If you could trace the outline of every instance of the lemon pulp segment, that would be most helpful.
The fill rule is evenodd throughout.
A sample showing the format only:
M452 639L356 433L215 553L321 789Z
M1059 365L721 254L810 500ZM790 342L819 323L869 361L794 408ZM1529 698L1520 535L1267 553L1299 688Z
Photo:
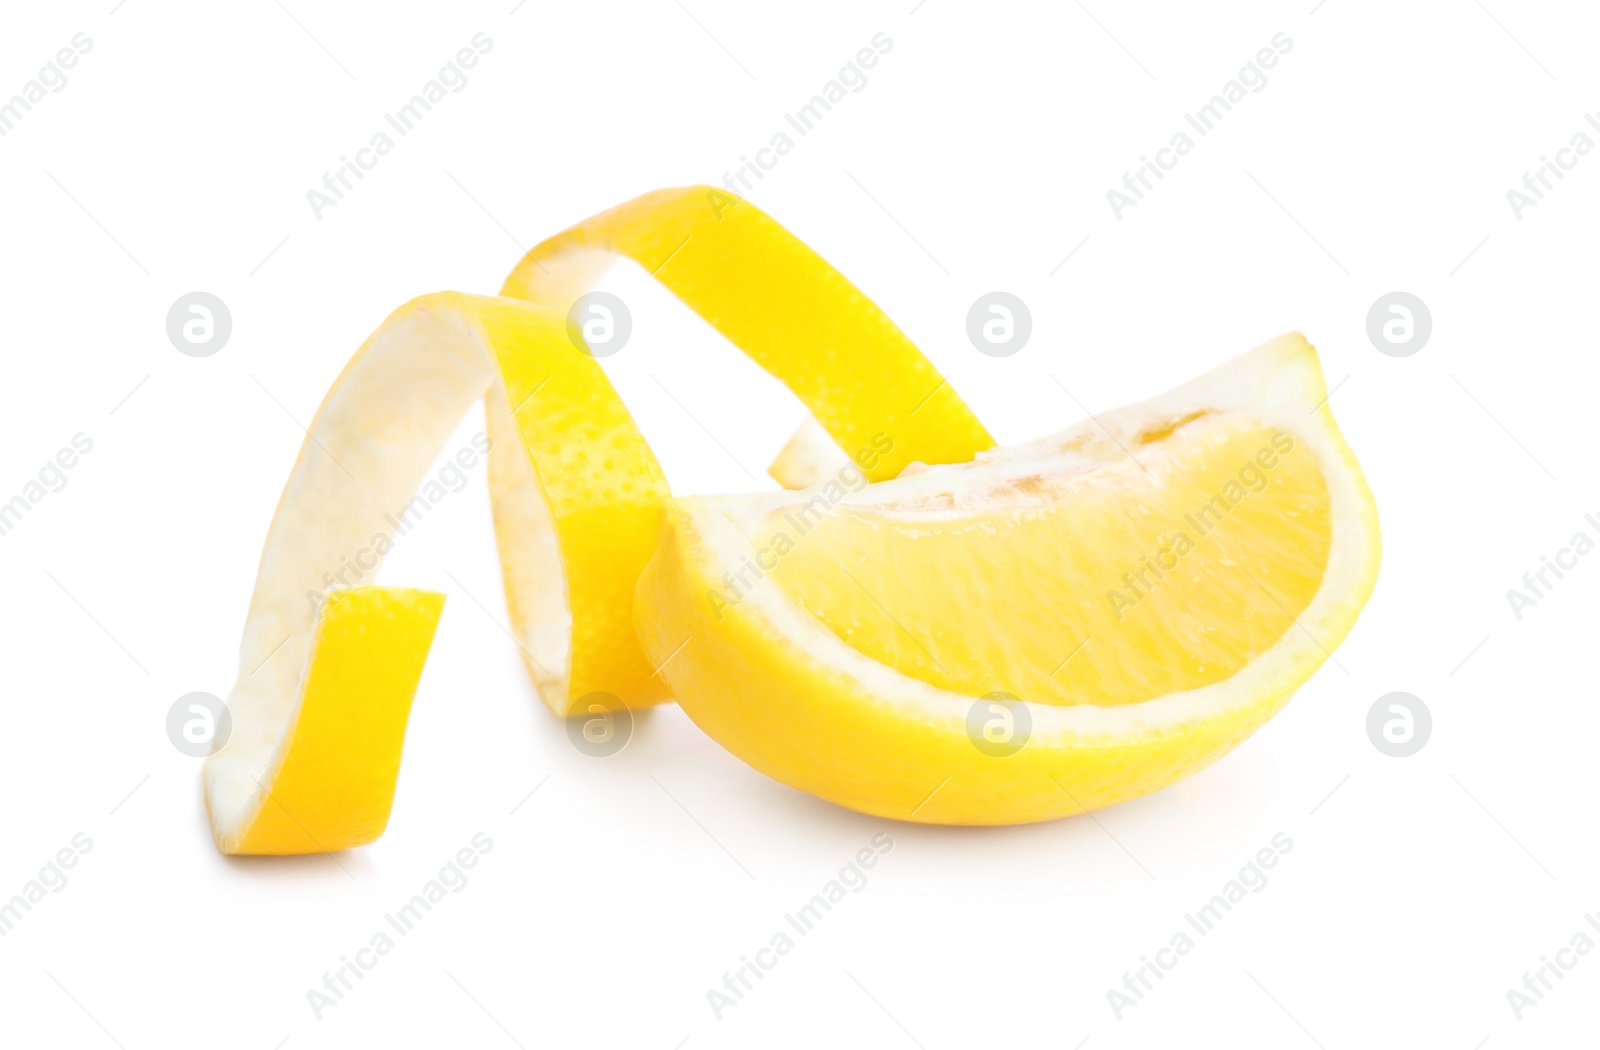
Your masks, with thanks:
M983 480L976 489L916 495L901 503L858 502L828 513L812 502L770 513L755 536L784 592L857 652L933 685L976 696L995 691L1050 704L1131 704L1224 680L1278 641L1321 584L1332 536L1327 488L1315 458L1287 432L1250 419L1209 414L1125 451L1096 430L1075 436L1056 473L1027 462Z

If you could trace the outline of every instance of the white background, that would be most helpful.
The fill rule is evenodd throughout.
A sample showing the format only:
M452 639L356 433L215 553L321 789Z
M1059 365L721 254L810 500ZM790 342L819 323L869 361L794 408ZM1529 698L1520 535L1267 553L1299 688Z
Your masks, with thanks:
M78 831L94 840L70 878L0 941L0 1043L91 1047L538 1046L717 1047L1552 1047L1594 1038L1600 954L1588 956L1519 1021L1505 996L1596 912L1594 618L1600 558L1586 560L1518 621L1505 595L1600 510L1592 467L1598 159L1589 156L1518 220L1505 195L1600 109L1594 14L1582 5L1488 1L1181 4L739 4L731 2L356 4L102 0L9 8L0 42L0 97L15 91L80 30L94 41L66 84L0 141L1 498L9 499L78 431L95 447L0 545L6 717L0 735L0 898L16 892ZM395 305L437 288L492 292L527 246L590 214L658 186L720 181L880 31L894 49L749 195L843 270L905 328L1004 443L1063 428L1081 415L1062 387L1094 411L1153 394L1290 327L1319 345L1339 419L1377 494L1386 550L1377 592L1347 642L1279 717L1232 755L1177 787L1086 819L987 831L896 825L843 811L763 778L707 740L675 707L653 712L614 759L581 755L536 699L505 633L482 469L395 551L383 578L452 594L414 709L392 823L378 844L333 858L225 859L213 849L202 810L198 764L169 745L163 719L183 692L227 693L262 538L308 419L348 355ZM606 364L680 492L748 490L802 413L785 392L638 273L611 280L634 308L634 342ZM479 31L494 50L343 202L315 219L304 195ZM471 878L319 1021L305 997L479 830L495 842ZM886 829L895 847L854 893L720 1021L705 998L863 845ZM1295 843L1270 877L1121 1021L1106 996L1279 831ZM1141 204L1115 219L1105 194L1281 31L1294 48ZM1031 304L1033 341L1004 361L977 354L964 335L966 307L996 288ZM1433 738L1414 758L1385 758L1366 738L1367 708L1391 689L1416 693L1434 713ZM168 306L197 288L227 301L235 331L215 357L182 357L164 333ZM1364 334L1368 306L1398 288L1427 301L1434 334L1415 357L1381 356Z

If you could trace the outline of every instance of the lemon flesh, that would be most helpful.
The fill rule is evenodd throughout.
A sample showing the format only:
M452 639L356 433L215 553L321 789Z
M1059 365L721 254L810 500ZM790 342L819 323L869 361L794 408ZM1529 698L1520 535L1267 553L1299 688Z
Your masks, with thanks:
M993 690L1053 704L1128 704L1224 680L1271 647L1315 596L1325 570L1332 536L1327 488L1314 457L1288 432L1246 417L1208 414L1123 450L1097 429L1078 433L1051 459L1001 458L972 485L908 495L885 491L827 513L817 501L767 515L755 537L783 591L854 650L942 689L979 695Z
M1381 542L1370 492L1333 419L1314 350L1293 334L1265 345L1159 398L1102 416L1055 437L850 491L827 485L769 496L674 499L667 513L667 538L640 580L635 622L685 710L712 737L764 773L838 803L876 815L936 823L997 824L1049 819L1125 800L1168 785L1222 756L1266 721L1344 638L1375 583Z

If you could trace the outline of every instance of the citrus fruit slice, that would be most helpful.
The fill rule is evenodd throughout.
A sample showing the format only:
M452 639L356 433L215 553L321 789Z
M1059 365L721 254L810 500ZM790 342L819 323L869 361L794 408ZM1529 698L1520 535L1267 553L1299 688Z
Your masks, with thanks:
M986 431L929 362L876 306L814 252L751 204L705 186L655 192L583 222L531 250L496 298L447 292L421 297L395 311L358 351L334 383L310 427L268 533L242 642L238 678L228 701L234 732L205 765L204 790L215 842L226 853L301 853L342 849L378 838L390 815L407 718L442 605L441 595L372 584L388 550L425 517L444 490L423 477L455 425L475 400L485 399L490 485L512 635L546 704L558 715L661 702L668 692L639 645L630 620L635 583L660 538L668 486L650 449L600 368L575 309L609 262L634 260L796 393L836 446L852 449L851 472L864 480L892 477L911 462L958 462L993 444Z
M1374 586L1381 550L1376 510L1361 471L1333 421L1315 351L1299 336L1288 334L1154 400L1091 419L1057 436L986 453L966 464L913 469L894 480L856 487L832 481L799 492L672 500L664 542L640 580L634 617L648 654L658 662L685 712L711 737L763 773L847 807L880 816L931 823L1004 824L1050 819L1122 801L1166 786L1214 761L1263 725L1342 641Z

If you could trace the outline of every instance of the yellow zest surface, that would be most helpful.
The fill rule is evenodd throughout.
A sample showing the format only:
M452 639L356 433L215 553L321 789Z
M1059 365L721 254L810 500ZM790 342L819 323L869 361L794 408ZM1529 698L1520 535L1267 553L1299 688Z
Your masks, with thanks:
M755 206L721 191L704 186L657 191L608 211L538 245L504 283L502 295L548 304L564 312L575 297L588 289L598 268L615 256L630 257L772 375L784 381L826 431L874 481L896 477L909 462L962 463L994 441L943 377L885 314L831 265Z
M226 853L291 854L336 850L373 841L383 832L388 820L410 706L443 604L442 596L424 591L371 587L353 590L319 621L313 643L317 656L276 769L268 770L254 813L244 821L241 837L220 844Z

